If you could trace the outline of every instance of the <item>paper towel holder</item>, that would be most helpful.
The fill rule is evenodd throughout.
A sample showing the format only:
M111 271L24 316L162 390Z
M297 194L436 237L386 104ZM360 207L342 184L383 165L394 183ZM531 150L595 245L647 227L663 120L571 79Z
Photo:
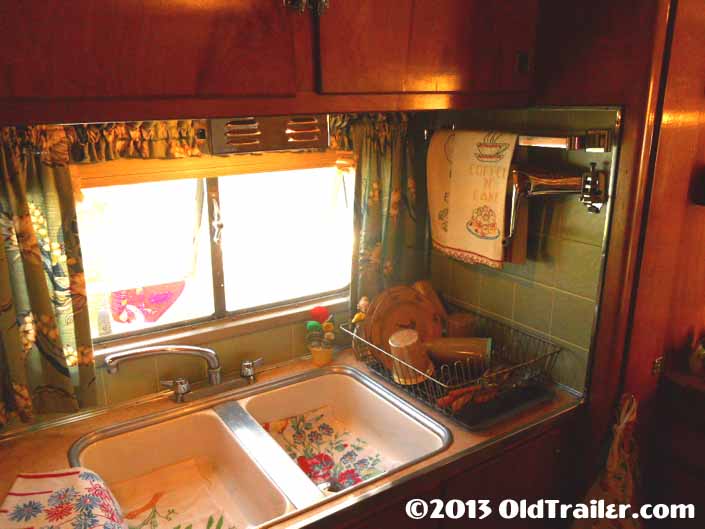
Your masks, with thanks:
M604 170L598 170L596 162L590 162L590 170L580 175L568 175L558 172L551 172L534 169L528 169L513 165L511 169L512 189L510 199L511 203L508 234L503 240L504 246L508 245L514 235L516 228L516 220L522 197L528 198L540 196L550 196L568 194L577 194L581 203L585 204L589 213L599 213L607 200L607 190L608 172Z
M589 129L583 134L578 134L559 136L523 135L519 135L517 139L517 146L560 149L572 151L579 150L584 150L591 153L603 153L610 152L612 148L612 135L610 129ZM433 130L425 128L423 132L424 136L424 140L428 141L433 133ZM455 130L455 124L451 124L450 130Z

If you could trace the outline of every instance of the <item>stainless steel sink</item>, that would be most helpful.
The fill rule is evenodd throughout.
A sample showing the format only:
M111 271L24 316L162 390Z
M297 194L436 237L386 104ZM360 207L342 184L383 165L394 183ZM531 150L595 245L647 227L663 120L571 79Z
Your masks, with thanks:
M207 487L212 485L214 501L224 503L223 508L238 527L262 526L279 521L411 465L446 449L452 441L451 434L445 427L358 370L348 367L333 366L233 391L187 404L182 407L108 427L83 437L72 446L68 457L73 466L85 466L98 473L114 491L119 502L134 505L136 496L148 497L151 484L170 479L172 489L183 485L173 477L194 472L195 479L184 479L183 488L203 477ZM299 415L324 406L356 438L363 438L377 449L386 462L385 473L334 494L324 494L261 425L288 417Z
M294 510L294 506L267 475L257 465L237 441L225 423L211 410L202 410L176 418L99 439L85 447L78 456L80 464L98 473L108 484L125 510L132 510L156 494L180 487L190 487L194 495L208 494L225 509L227 518L237 527L256 526Z

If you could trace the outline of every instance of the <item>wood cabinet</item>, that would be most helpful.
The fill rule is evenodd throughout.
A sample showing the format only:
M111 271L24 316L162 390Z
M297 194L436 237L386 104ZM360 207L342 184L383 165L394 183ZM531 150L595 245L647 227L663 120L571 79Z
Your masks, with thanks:
M531 84L531 70L538 12L538 0L515 2L503 0L492 2L476 0L442 0L431 2L362 0L357 2L331 2L331 6L319 19L320 88L323 93L480 92L507 91L527 91Z
M286 8L281 0L108 0L98 1L26 0L21 2L0 2L0 33L4 40L0 52L0 125L41 123L121 121L334 112L389 111L522 106L528 104L531 75L517 67L531 65L538 0L483 2L476 0L442 0L438 2L361 0L357 2L336 1L319 17Z
M218 0L181 1L93 0L24 0L20 2L2 2L0 6L0 32L3 42L0 52L0 98L76 99L81 98L119 98L275 95L290 96L297 90L290 12L283 7L281 0L240 0L233 2Z
M644 485L646 498L649 503L683 504L693 504L695 509L695 519L675 521L672 526L684 529L702 527L705 510L705 450L705 381L695 376L672 373L666 376L658 388L656 396L655 415L651 417L653 434L649 438L641 457L646 459Z
M416 486L411 490L404 494L402 498L386 506L372 515L365 518L350 526L350 529L364 529L395 528L408 527L411 523L415 529L440 529L440 520L436 519L426 518L419 520L411 520L406 514L406 504L409 500L416 499L422 499L428 502L436 498L441 497L441 491L440 486L436 483L432 483L425 486Z
M481 521L443 519L441 525L441 529L460 527L467 527L476 523L485 529L518 528L530 527L543 528L547 527L547 520L503 519L498 513L500 503L506 499L525 500L532 502L542 499L560 499L564 481L561 468L561 431L553 430L508 450L499 456L450 479L444 483L444 500L458 499L464 502L468 500L489 500L492 514Z

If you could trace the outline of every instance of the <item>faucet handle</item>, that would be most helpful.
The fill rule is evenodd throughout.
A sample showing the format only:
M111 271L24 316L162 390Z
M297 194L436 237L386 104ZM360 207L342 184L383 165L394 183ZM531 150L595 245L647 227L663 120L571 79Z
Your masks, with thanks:
M264 358L260 357L255 360L243 360L241 364L241 377L249 378L254 382L255 368L259 366L263 363L263 359Z
M173 388L174 392L174 397L177 402L182 402L185 395L191 391L191 387L189 381L184 378L177 378L173 380L161 380L160 383L161 386L167 388Z

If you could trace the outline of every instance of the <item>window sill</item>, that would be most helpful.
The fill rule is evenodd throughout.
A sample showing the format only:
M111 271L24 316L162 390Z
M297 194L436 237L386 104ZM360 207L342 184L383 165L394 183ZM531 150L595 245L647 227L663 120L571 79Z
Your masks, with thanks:
M139 347L173 344L190 345L202 345L225 339L267 330L286 325L310 320L310 310L316 306L324 306L333 314L347 310L349 306L349 296L337 296L308 301L292 305L210 321L159 331L145 335L119 338L95 345L94 350L97 365L103 365L102 356Z

